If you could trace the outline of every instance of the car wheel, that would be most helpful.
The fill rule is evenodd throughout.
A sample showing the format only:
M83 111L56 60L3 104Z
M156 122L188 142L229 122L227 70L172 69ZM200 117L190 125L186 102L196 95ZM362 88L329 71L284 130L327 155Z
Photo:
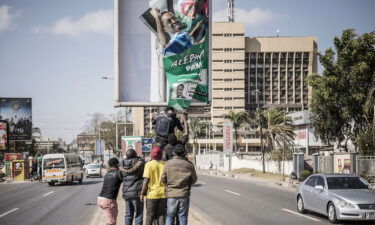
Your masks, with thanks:
M331 201L328 206L328 218L330 222L334 224L337 223L337 216L335 207L333 203Z
M50 186L54 186L54 182L48 182L49 187Z
M303 199L301 195L299 195L297 199L297 207L299 212L302 213L306 213L306 211L304 207L304 204Z

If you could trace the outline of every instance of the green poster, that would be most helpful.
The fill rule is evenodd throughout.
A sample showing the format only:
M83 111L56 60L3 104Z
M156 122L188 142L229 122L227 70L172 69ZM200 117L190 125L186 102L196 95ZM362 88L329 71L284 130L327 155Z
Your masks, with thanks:
M182 53L174 56L166 57L163 59L164 67L169 85L169 93L168 106L171 106L180 111L184 111L189 108L191 101L193 98L203 102L208 102L208 84L207 80L208 62L208 42L206 41L201 44L194 46Z

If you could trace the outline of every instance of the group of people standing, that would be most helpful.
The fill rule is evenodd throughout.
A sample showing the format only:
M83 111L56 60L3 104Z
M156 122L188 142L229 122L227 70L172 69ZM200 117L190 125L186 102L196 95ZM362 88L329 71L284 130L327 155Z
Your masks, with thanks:
M118 216L117 198L121 184L123 184L123 197L125 201L125 225L137 225L143 225L143 214L144 202L146 205L146 215L145 224L170 225L176 224L185 225L188 223L189 200L191 186L198 180L194 166L186 157L185 145L188 141L189 131L187 120L187 113L182 116L183 126L177 118L173 108L167 107L164 115L158 116L154 121L157 136L155 140L157 145L150 152L151 160L146 163L145 160L137 155L135 149L128 149L121 163L117 158L112 158L108 161L109 169L104 178L103 186L98 198L98 205L104 210L106 218L106 224L111 225L116 224L117 214ZM178 140L174 132L175 127L184 131L182 137Z

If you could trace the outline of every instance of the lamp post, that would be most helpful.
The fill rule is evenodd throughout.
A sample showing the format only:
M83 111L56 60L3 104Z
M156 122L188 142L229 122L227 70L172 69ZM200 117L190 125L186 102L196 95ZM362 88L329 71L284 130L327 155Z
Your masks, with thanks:
M255 90L256 94L257 92L256 99L258 110L259 123L260 131L261 146L262 158L262 165L263 173L265 173L265 153L263 143L263 134L262 129L261 110L260 106L259 93L262 93L258 90Z

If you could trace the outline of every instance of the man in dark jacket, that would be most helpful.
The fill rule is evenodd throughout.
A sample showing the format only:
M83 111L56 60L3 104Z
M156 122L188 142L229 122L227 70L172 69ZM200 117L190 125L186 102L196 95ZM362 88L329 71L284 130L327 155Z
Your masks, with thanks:
M132 225L134 218L135 225L143 225L143 204L140 200L141 191L143 182L143 175L145 162L142 158L138 157L134 149L128 149L126 152L126 158L123 162L123 171L122 169L123 175L123 197L125 200L125 205L126 209L125 214L125 225Z
M167 212L166 225L172 225L176 216L180 217L179 218L180 225L187 225L188 220L189 202L190 192L191 186L197 181L197 177L194 165L185 158L185 150L183 145L178 144L173 147L174 155L176 156L166 162L163 173L161 177L161 181L166 185L167 207Z
M176 113L173 107L166 107L164 114L165 115L160 115L155 118L152 123L154 126L155 124L156 132L156 136L155 141L163 150L164 146L168 143L168 135L175 132L174 131L175 127L176 127L181 131L185 130L183 129L185 128L181 125L181 121L177 118ZM171 123L169 127L168 134L159 134L157 128L159 125L160 121L162 121L164 117L168 117L170 119Z
M103 186L98 198L98 203L99 207L103 209L106 219L106 225L115 225L118 213L118 206L116 201L120 187L123 177L119 169L119 162L117 158L112 158L107 162L110 167L104 178Z
M178 144L182 144L185 147L189 140L189 132L188 119L188 115L186 114L185 113L182 117L183 124L184 128L184 132L181 138L178 140L176 135L173 133L169 134L168 139L168 144L164 146L163 157L166 161L171 159L174 157L173 148L174 146Z

